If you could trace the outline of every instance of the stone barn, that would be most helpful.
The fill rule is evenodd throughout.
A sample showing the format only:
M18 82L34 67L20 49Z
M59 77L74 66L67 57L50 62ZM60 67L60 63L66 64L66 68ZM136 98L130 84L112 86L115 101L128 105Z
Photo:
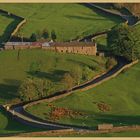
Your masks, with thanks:
M113 124L99 124L98 126L98 130L109 130L113 129Z
M55 43L52 43L48 46L41 47L44 48L42 49L57 51L55 52L68 53L80 54L91 55L96 55L97 51L96 43L90 42L62 42L64 43L60 42L62 43L57 42L53 42Z

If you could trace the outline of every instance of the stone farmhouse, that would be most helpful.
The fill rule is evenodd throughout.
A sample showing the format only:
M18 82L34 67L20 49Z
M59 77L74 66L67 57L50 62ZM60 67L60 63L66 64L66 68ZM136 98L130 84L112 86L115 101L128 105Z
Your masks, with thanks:
M56 52L67 53L81 54L88 55L96 55L97 53L97 48L96 43L92 42L8 42L4 44L4 50L9 50L13 49L11 50L22 49L27 49L38 48L46 50L51 50Z

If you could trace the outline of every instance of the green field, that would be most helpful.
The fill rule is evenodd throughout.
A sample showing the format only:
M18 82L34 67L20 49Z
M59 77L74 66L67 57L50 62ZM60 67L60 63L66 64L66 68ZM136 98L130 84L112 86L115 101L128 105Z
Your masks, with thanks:
M57 36L57 40L62 41L64 41L74 39L78 37L82 37L88 35L98 32L100 32L113 26L121 22L124 22L120 19L112 16L105 16L105 14L99 13L98 13L94 10L88 8L83 5L79 4L0 4L0 8L8 11L20 16L22 16L27 19L27 22L20 31L21 34L25 37L29 38L32 33L35 33L44 29L46 29L50 32L53 30L55 30ZM3 25L0 22L0 29Z
M7 112L0 108L0 121L1 119L0 124L0 136L8 136L8 135L26 132L41 131L45 129L42 129L42 130L38 128L34 128L30 126L24 125L21 123L20 123L13 119L14 118L8 115L10 114L7 114Z
M87 91L83 92L76 92L69 96L55 101L52 104L58 107L62 107L71 109L72 110L84 112L87 115L83 116L75 117L64 116L57 120L55 121L60 122L66 124L73 124L81 126L87 126L93 128L98 124L103 123L112 123L115 125L125 125L140 124L140 109L139 111L140 104L139 87L140 81L139 77L140 69L140 63L138 63L127 71L125 71L115 78L96 87ZM50 110L46 102L27 108L27 111L43 119L48 119L49 113ZM103 103L111 108L107 111L103 111L97 106L98 104L99 103Z
M17 50L9 51L4 51L0 52L0 100L0 104L4 103L8 101L14 100L15 98L19 98L17 91L19 84L28 76L33 76L41 78L46 78L50 80L54 83L55 83L54 90L54 91L61 90L64 88L62 84L60 81L62 77L65 73L70 71L72 68L77 67L83 70L84 71L85 66L86 68L91 67L89 68L90 72L90 76L91 78L95 76L95 75L103 70L105 70L105 64L106 60L107 59L94 56L89 56L74 54L67 54L51 52L46 51L39 49L35 49L33 50L21 50L20 55L20 59L18 60L17 58L18 52ZM33 75L29 73L30 65L35 62L41 63L40 67L40 71L37 75ZM96 70L91 70L91 68L96 68Z

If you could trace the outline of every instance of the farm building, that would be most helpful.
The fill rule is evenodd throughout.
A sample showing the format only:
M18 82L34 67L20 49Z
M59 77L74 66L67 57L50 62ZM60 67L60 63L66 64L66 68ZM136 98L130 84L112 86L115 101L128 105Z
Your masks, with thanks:
M99 124L98 126L98 130L109 130L113 129L113 124Z
M52 43L51 42L50 47L42 47L43 49L52 50L57 51L55 52L69 53L73 53L77 54L76 53L80 54L91 55L96 55L97 51L96 43L90 42L62 42L64 43L60 42L54 42L56 43Z
M5 50L16 49L28 49L37 48L41 48L45 50L50 50L58 52L66 53L70 53L90 55L95 55L97 54L97 50L96 43L92 42L8 42L4 44L4 48Z
M41 44L40 43L28 42L8 42L4 44L4 48L5 50L14 49L24 49L37 48L41 48Z

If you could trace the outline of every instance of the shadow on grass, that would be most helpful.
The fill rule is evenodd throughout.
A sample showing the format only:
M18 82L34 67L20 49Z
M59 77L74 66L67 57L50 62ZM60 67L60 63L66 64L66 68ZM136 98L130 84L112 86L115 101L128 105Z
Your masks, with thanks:
M19 85L21 81L13 79L4 79L4 83L0 83L0 98L6 100L11 100L15 98L18 98L19 96L17 92L18 88Z
M65 73L69 72L68 71L60 70L55 70L50 73L44 72L39 71L35 73L29 72L31 71L27 72L28 75L39 78L45 78L51 80L53 82L60 82L60 81Z
M97 14L107 19L104 20L108 19L108 20L118 23L126 21L119 16L106 12L104 12L104 11L94 7L91 5L87 3L82 3L79 5L82 5L92 10L97 13L99 13Z
M111 123L115 125L115 126L124 125L140 125L140 115L134 115L136 116L129 115L131 116L127 115L96 115L96 119L94 119L102 124L103 123Z
M92 15L91 19L90 17L76 16L70 15L66 15L64 16L70 19L75 18L75 19L88 20L107 20L104 18L96 18L98 17L94 18L92 14L91 17Z
M1 114L5 117L7 118L7 126L4 128L3 129L4 132L0 132L0 136L6 136L15 135L22 132L29 132L38 131L42 131L45 129L41 128L36 128L31 126L27 126L27 125L21 123L14 119L14 117L12 116L1 107L0 108L0 114ZM1 119L0 121L2 121ZM46 128L45 130L47 130Z

